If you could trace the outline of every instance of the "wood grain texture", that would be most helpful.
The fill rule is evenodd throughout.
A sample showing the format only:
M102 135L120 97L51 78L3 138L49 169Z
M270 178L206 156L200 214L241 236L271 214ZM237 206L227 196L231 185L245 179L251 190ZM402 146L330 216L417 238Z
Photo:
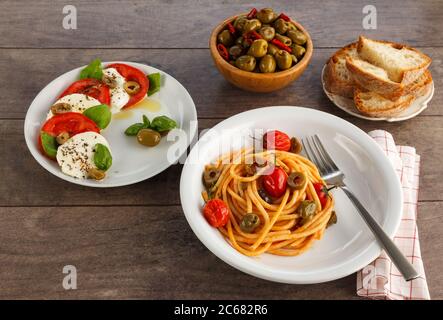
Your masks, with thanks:
M228 266L207 250L193 234L186 221L180 207L102 207L50 208L1 208L0 258L2 262L0 270L0 280L2 287L0 298L55 298L59 299L86 298L218 299L356 299L356 275L327 283L314 285L285 285L254 278ZM427 243L423 247L423 257L433 299L443 298L443 281L439 267L443 262L443 258L439 253L443 248L443 239L432 231L443 228L443 221L439 218L443 203L424 203L419 206L421 243ZM62 286L62 268L66 265L75 265L78 273L78 290L65 291Z
M1 0L0 5L0 97L0 178L0 298L41 299L131 298L214 299L357 299L355 275L331 282L314 285L283 285L254 278L232 268L211 254L194 235L184 218L179 199L179 183L182 166L177 164L152 179L130 186L107 189L93 189L70 184L55 177L38 165L26 148L23 133L23 119L32 100L45 85L61 74L99 57L103 60L126 60L152 65L172 75L188 89L197 107L200 129L209 128L229 116L256 107L274 105L298 105L319 109L344 118L366 131L379 128L392 132L397 143L415 146L422 157L420 182L419 229L422 254L432 299L443 299L443 277L440 271L443 262L442 213L443 207L443 173L441 140L443 136L443 38L440 33L443 28L443 2L439 0L376 0L369 3L365 0L324 1L316 4L310 0L283 0L273 4L276 10L284 11L304 25L312 36L315 48L312 61L301 78L284 90L270 94L259 94L244 92L227 83L215 68L207 48L210 32L215 25L228 16L256 7L268 6L270 1L198 0L96 0L69 0L78 10L78 30L63 30L62 25L64 1L41 0L29 1ZM435 95L428 109L415 119L400 123L369 122L350 117L332 105L322 92L320 74L325 61L336 49L356 39L361 32L371 37L407 43L412 46L418 46L433 59L431 69L435 83ZM65 291L62 287L62 267L68 264L76 265L79 275L77 291ZM375 4L378 15L378 30L362 30L362 7L368 4Z
M210 31L220 22L230 16L243 12L247 12L253 7L261 8L269 5L270 1L202 0L134 0L130 1L108 0L89 1L83 0L72 0L68 2L47 0L27 1L3 0L0 4L0 30L4 30L0 47L26 47L43 48L66 47L151 48L207 48ZM309 0L283 0L272 4L276 11L283 11L303 24L312 36L315 47L330 47L341 46L355 39L356 35L363 33L376 38L385 38L394 41L405 41L414 46L443 46L443 40L439 32L443 29L443 3L438 0L394 0L390 1L378 0L369 2L365 0L353 0L313 2ZM68 4L73 5L78 9L77 30L65 30L62 25L63 17L62 8ZM367 4L375 5L377 12L377 29L365 31L362 26L363 15L362 10Z
M262 106L281 105L296 105L314 108L343 117L345 113L333 105L327 98L323 91L320 79L323 65L336 49L315 49L311 62L302 76L287 88L274 93L262 94L246 92L235 87L226 81L217 70L214 65L208 49L166 50L126 49L122 50L106 49L55 49L51 50L37 49L26 50L19 49L0 50L0 74L6 76L0 78L0 92L3 102L0 106L0 118L24 118L26 112L33 99L45 85L63 73L88 63L94 58L99 57L104 61L118 60L140 62L154 66L170 74L183 84L190 93L193 98L197 108L199 118L225 118L246 110ZM424 115L443 115L443 84L439 79L443 78L443 48L423 48L422 50L433 58L431 69L435 84L435 92L434 97Z
M52 175L41 167L32 157L25 144L23 134L23 120L0 120L0 153L2 157L2 164L0 168L2 179L0 186L0 206L39 206L112 205L158 205L179 204L179 184L182 165L174 165L162 173L150 179L130 186L104 189L98 188L90 188L71 184ZM419 117L412 120L398 124L386 124L382 127L391 132L394 136L398 144L412 145L417 147L418 152L422 155L422 167L419 200L433 201L443 200L442 192L443 188L441 159L443 159L443 151L435 140L436 136L443 137L443 122L440 117ZM352 119L352 122L366 131L381 128L379 124ZM220 120L200 120L200 129L209 128L216 124ZM432 129L432 135L428 134Z

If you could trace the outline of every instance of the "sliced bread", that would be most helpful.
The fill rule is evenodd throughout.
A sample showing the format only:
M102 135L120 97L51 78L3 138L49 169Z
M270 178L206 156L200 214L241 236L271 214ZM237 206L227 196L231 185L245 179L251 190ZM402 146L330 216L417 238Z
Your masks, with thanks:
M432 82L433 81L432 76L429 70L426 70L423 74L412 83L405 88L406 93L408 93L412 94L417 98L426 94L427 94L431 86Z
M377 66L386 70L389 77L392 81L406 85L415 81L429 66L431 62L431 58L417 50L404 45L391 42L382 41L369 39L360 35L358 43L357 50L361 58Z
M353 97L354 85L353 79L346 67L346 57L357 57L357 43L352 43L337 51L328 61L325 69L324 78L326 88L329 92L343 96L351 98Z
M384 117L393 116L399 113L408 107L413 102L415 98L413 94L409 94L402 96L398 99L394 101L387 99L380 95L374 92L369 91L365 92L355 87L354 94L354 102L357 109L363 114L367 115L371 117Z
M397 100L404 92L404 85L393 81L389 77L388 72L384 69L376 66L359 58L346 57L346 66L354 81L358 87L377 93L382 96L393 101Z
M405 94L395 101L389 100L374 92L366 91L363 89L357 87L354 91L354 101L356 108L362 113L374 117L383 117L396 115L404 110L412 104L416 98L423 96L428 93L429 90L432 83L432 77L430 72L427 69L417 80L405 87Z

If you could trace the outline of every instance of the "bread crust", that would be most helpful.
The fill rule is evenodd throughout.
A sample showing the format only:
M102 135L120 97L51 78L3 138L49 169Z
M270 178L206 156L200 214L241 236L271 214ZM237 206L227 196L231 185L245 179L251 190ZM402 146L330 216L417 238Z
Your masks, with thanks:
M337 75L336 66L340 59L345 59L349 52L349 51L357 48L357 42L354 42L340 49L333 55L329 59L326 65L324 76L325 85L327 90L332 93L345 97L352 98L354 93L354 85L353 80L349 81L344 81L340 79Z
M365 94L376 95L376 93L370 92L363 92L356 88L354 92L354 101L355 105L359 112L368 116L373 117L386 117L393 116L401 112L410 106L415 99L414 95L409 94L394 102L391 101L391 105L387 108L374 110L369 108L366 104L363 95Z
M432 59L428 56L424 54L420 51L416 49L403 44L388 41L380 40L374 40L367 38L360 34L357 46L357 53L361 54L365 39L375 42L382 43L390 46L396 49L400 49L404 48L415 52L421 56L423 60L424 60L422 64L416 67L410 68L403 71L401 77L400 84L407 85L413 82L424 73L425 70L431 65Z
M358 85L360 87L362 87L369 91L373 91L377 93L390 100L395 101L404 94L404 85L388 80L376 76L376 75L367 72L363 69L356 65L353 61L353 59L347 58L346 61L346 66L350 72L354 80Z

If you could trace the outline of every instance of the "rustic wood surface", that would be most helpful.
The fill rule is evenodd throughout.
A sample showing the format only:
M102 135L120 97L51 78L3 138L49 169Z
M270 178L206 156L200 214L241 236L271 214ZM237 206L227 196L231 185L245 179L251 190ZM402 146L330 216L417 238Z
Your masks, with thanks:
M443 88L441 81L443 74L443 19L443 2L438 0L412 1L373 1L378 13L378 30L362 30L362 8L368 1L279 1L275 8L297 18L307 29L313 38L315 48L312 62L301 78L285 90L270 94L252 94L237 89L225 82L213 66L206 44L211 30L223 18L250 8L267 6L265 1L243 2L235 1L171 0L141 1L70 1L78 10L78 30L63 30L62 25L64 1L22 1L2 0L0 4L0 97L0 157L0 298L30 299L35 298L175 298L179 299L222 298L357 299L355 275L319 285L282 285L254 278L232 268L215 257L202 245L189 228L180 206L179 193L180 165L173 166L152 179L127 187L99 190L69 184L53 176L38 165L26 148L23 133L23 122L27 109L37 93L49 82L59 75L99 57L103 60L125 60L150 64L171 74L189 90L197 107L200 129L208 128L227 117L254 107L273 105L299 105L319 109L347 119L366 131L379 128L392 132L397 143L415 146L422 157L419 200L419 227L422 253L432 298L443 298L443 276L440 270L443 263L443 222L441 218L443 207L443 173L441 140L443 136ZM332 105L323 94L319 78L324 61L338 48L354 40L361 33L375 37L405 42L418 47L433 58L431 69L435 83L435 95L428 109L416 118L400 123L374 123L350 117ZM68 264L76 265L78 272L78 290L65 291L62 286L62 267Z

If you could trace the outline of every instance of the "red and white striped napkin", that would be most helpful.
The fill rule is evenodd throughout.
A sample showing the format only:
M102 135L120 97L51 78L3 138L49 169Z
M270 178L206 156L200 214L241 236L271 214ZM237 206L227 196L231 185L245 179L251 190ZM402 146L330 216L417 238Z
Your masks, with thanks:
M419 273L420 277L411 281L406 282L385 252L383 251L377 259L357 273L357 294L360 296L375 299L404 300L423 299L430 299L423 263L421 256L417 227L416 223L419 179L420 157L416 152L415 148L407 146L396 146L393 138L391 134L382 130L375 130L368 133L377 142L394 166L400 179L403 189L404 201L403 216L398 230L394 240L396 244L414 266Z

